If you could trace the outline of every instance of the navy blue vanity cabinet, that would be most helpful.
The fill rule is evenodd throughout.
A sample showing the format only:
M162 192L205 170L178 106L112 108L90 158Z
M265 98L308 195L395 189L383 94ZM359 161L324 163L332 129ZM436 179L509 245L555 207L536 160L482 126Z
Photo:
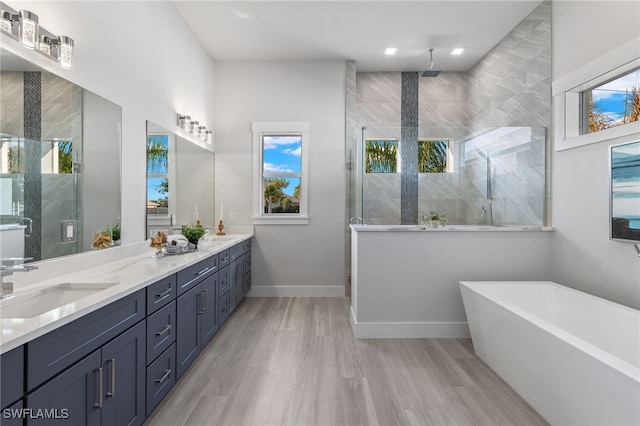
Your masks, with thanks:
M26 407L35 410L41 409L53 412L60 417L68 417L57 421L65 425L78 425L97 426L101 425L101 408L104 402L104 376L102 378L102 391L100 375L104 375L104 371L101 371L102 365L100 350L96 350L40 388L26 397ZM25 424L29 425L48 424L52 420L33 418L29 418Z
M177 301L176 370L178 380L195 359L202 349L211 339L218 329L218 318L216 306L218 279L218 273L209 276L187 292L178 297ZM180 274L177 279L180 280Z
M230 298L229 300L230 280L230 269L229 262L227 262L227 266L223 267L218 274L218 291L217 293L218 297L217 306L219 327L221 327L228 318L229 316L229 306Z
M147 316L166 305L172 301L175 300L177 292L176 283L176 275L173 274L146 287L147 305Z
M148 417L152 412L172 388L176 381L176 344L175 342L147 367L146 384L146 413Z
M146 302L145 289L142 289L86 315L31 341L26 344L26 390L29 391L40 385L85 356L97 349L132 326L145 318L145 308Z
M10 406L3 409L2 415L0 423L3 426L23 426L23 421L22 416L17 413L22 413L23 406L23 400L21 399Z
M24 347L20 346L5 353L0 356L0 404L2 409L14 404L24 395ZM3 425L5 420L3 419Z
M216 254L182 270L177 273L177 295L179 296L192 288L206 278L212 275L218 271L218 255Z
M246 272L250 274L251 257L245 256L250 253L251 243L250 239L237 244L230 249L230 256L231 260L230 265L230 312L231 314L244 298L251 285L250 275L245 277Z
M146 357L147 361L147 365L154 361L157 357L174 343L176 338L176 301L174 300L156 312L147 317L147 352Z
M27 425L49 424L59 422L65 425L141 425L145 418L145 323L142 321L81 360L30 394L26 398L26 407L33 410L46 409L55 416L56 422L45 418L27 418Z

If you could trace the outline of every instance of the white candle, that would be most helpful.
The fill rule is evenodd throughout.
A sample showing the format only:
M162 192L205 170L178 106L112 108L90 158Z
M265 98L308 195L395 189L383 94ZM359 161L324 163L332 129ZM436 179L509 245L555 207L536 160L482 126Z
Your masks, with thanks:
M223 220L223 207L224 207L222 203L221 202L221 207L220 220Z
M198 208L197 204L194 204L194 214L196 222L198 220L199 220Z

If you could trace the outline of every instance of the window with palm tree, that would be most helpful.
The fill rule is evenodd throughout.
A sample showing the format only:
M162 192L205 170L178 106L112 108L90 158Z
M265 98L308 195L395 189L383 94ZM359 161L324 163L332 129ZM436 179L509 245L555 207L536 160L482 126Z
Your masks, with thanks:
M302 177L302 163L301 159L302 149L302 135L298 133L281 133L277 134L263 133L262 138L262 155L263 193L264 201L263 214L293 213L300 214L300 188Z
M168 175L168 150L169 146L168 135L164 134L158 135L149 135L147 141L147 214L168 214L168 196L169 192Z
M365 141L365 173L398 173L398 141L394 139L371 139Z
M449 141L444 139L439 140L420 140L418 145L419 165L418 163L419 173L443 173L451 171L451 165L449 145Z

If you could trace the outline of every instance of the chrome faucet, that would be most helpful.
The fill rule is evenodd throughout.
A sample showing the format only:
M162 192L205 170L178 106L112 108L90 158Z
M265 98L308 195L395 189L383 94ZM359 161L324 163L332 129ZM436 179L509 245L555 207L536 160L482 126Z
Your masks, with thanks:
M13 293L13 281L5 281L5 277L9 277L15 272L28 272L39 268L34 265L18 264L15 262L22 262L34 259L32 257L26 258L12 257L14 258L0 258L1 264L0 271L1 269L1 276L0 280L2 285L2 291L1 289L0 299L10 298Z

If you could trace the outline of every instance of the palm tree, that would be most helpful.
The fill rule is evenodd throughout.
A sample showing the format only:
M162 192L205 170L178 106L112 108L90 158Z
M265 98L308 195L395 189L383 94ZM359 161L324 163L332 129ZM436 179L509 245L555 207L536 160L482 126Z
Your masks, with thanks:
M281 203L286 197L283 191L289 184L287 180L283 178L264 178L264 199L267 204L268 209L266 213L272 213L272 205L274 204Z
M442 173L446 172L446 166L448 141L444 140L431 140L427 141L419 141L419 173Z
M366 173L397 173L397 141L393 140L366 140L365 157L365 169Z
M147 140L147 166L148 172L154 172L159 173L166 172L168 165L168 142L166 136L150 136Z

